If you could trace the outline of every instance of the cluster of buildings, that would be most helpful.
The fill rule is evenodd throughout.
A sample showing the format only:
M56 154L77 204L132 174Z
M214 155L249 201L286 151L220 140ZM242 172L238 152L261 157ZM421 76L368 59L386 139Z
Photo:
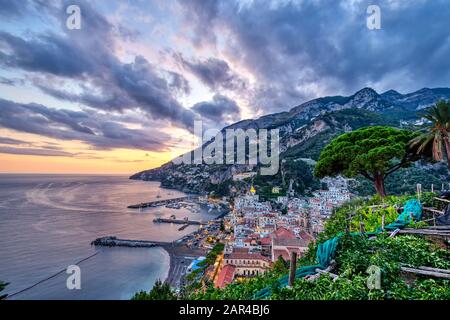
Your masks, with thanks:
M314 241L313 236L308 233L305 228L301 226L302 217L292 212L283 215L277 210L273 210L271 202L261 202L253 187L249 194L235 198L234 208L231 214L226 217L225 227L233 231L232 235L226 241L222 263L215 281L216 287L223 287L236 279L256 276L267 271L280 256L285 260L289 260L292 252L296 252L299 257L306 251L310 242Z
M214 281L216 287L224 287L236 279L246 278L256 276L267 271L275 261L282 257L285 261L289 261L293 251L300 257L307 251L310 243L314 241L314 236L323 230L324 221L329 218L334 208L342 204L350 199L350 194L346 180L342 178L335 178L322 181L327 185L327 190L316 191L311 198L294 198L280 197L276 200L285 207L284 214L279 210L275 210L269 201L260 201L255 189L252 187L249 193L235 198L233 212L225 218L225 227L233 232L226 240L224 254L220 264L217 268L217 275Z
M348 186L349 180L341 177L336 178L326 178L322 179L322 183L327 185L327 190L320 190L313 193L313 197L308 198L308 205L310 229L313 234L317 234L323 231L324 222L330 217L333 212L333 209L340 206L352 198Z

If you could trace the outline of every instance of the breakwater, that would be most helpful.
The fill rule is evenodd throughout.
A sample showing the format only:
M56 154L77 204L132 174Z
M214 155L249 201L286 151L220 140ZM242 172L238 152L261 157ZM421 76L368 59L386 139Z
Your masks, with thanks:
M154 241L138 240L118 239L117 237L111 236L99 238L91 242L91 245L98 246L102 246L113 247L117 246L124 247L146 247L169 246L173 244L170 242L162 242Z
M127 207L130 209L138 209L154 207L163 206L177 203L181 201L191 201L198 200L198 196L187 196L185 197L174 198L170 199L160 200L148 202L138 204L130 205Z
M198 221L183 219L184 220L175 219L157 218L152 221L155 223L171 223L175 224L192 225L206 225L207 223L202 222Z

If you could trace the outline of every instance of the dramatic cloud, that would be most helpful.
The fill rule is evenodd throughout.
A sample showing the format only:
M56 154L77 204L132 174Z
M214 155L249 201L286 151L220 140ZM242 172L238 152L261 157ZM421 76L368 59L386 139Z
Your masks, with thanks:
M205 84L213 90L223 89L234 90L241 90L245 89L246 85L245 81L232 71L226 61L221 60L214 58L210 58L202 62L199 61L193 62L188 61L181 57L180 60L185 68L196 76Z
M28 0L15 1L7 0L0 0L0 17L4 18L5 19L15 18L22 15L23 14L28 11L33 4L38 4L42 1L35 1L35 2Z
M18 86L26 84L24 83L26 82L22 79L14 79L2 77L0 75L0 84L11 86Z
M240 110L236 103L232 100L222 95L216 94L211 101L198 103L193 106L193 110L194 110L200 115L215 122L224 125L236 121L240 120Z
M200 47L205 44L208 45L217 41L217 35L212 27L213 23L217 16L219 11L218 7L220 5L219 1L213 0L197 0L183 1L178 0L182 6L187 6L191 10L191 14L186 17L187 24L193 21L200 21L203 23L198 23L194 25L193 36L193 41L196 47Z
M81 141L86 143L97 149L107 150L115 148L132 148L153 151L161 151L167 148L165 144L169 137L153 126L148 129L131 129L126 127L120 123L110 120L110 116L92 112L87 113L83 111L76 112L67 110L49 108L41 105L31 104L21 104L6 100L0 99L0 126L5 128L27 133L35 134L56 139L72 141Z
M0 146L0 153L14 154L19 155L24 155L45 156L64 156L62 157L75 156L72 153L59 150L44 149L40 148L41 149L35 148L22 148L8 147L4 147Z
M29 144L28 143L24 141L11 138L4 137L0 137L0 144L14 145L27 144Z
M441 71L450 69L450 36L447 25L450 20L450 8L447 1L379 1L382 17L382 30L370 30L366 28L366 10L371 1L354 1L350 2L317 0L319 1L268 1L264 3L257 1L213 1L202 7L203 1L179 1L180 5L185 8L186 16L196 33L191 37L193 42L223 48L222 53L251 72L258 81L251 94L253 107L260 106L267 111L278 111L319 95L350 94L365 86L372 86L380 92L392 88L410 92L422 87L447 86L450 81L450 73ZM216 37L210 36L213 31Z
M120 35L110 23L85 2L81 2L83 17L83 26L81 30L73 31L63 28L65 34L46 33L26 39L4 32L0 32L0 64L5 67L14 68L92 83L93 87L89 91L78 94L64 92L54 88L41 86L47 94L51 94L57 98L80 102L95 108L110 110L141 109L154 119L162 119L169 120L189 130L193 124L194 115L189 109L185 109L175 98L175 94L182 92L189 92L189 85L184 77L176 72L160 70L150 63L143 56L136 56L132 63L122 63L113 53L117 36ZM60 20L65 22L66 16L62 16Z
M60 76L73 77L80 76L94 67L93 61L89 59L86 55L81 55L79 51L74 49L69 40L60 36L52 35L39 36L31 40L25 40L19 37L4 32L0 32L0 48L3 49L0 53L0 62L6 67L18 68L29 71L49 73Z
M36 0L16 1L0 0L0 87L12 89L0 101L0 127L68 141L83 141L94 149L133 148L148 150L163 150L169 137L159 132L169 127L191 130L195 117L200 116L207 120L207 125L218 127L249 117L284 111L313 98L329 95L350 95L364 87L372 87L379 92L394 89L403 92L412 92L423 87L448 87L450 82L450 36L448 25L450 9L446 0L422 1L381 0L376 3L381 9L381 30L369 30L366 26L367 8L372 2L368 0L349 1L305 0L262 1L240 0L176 0L160 2L129 2L109 1L107 5L81 0ZM82 13L82 30L66 29L66 6L78 3ZM12 93L27 95L13 100ZM6 146L15 145L4 140ZM28 144L29 149L39 148Z

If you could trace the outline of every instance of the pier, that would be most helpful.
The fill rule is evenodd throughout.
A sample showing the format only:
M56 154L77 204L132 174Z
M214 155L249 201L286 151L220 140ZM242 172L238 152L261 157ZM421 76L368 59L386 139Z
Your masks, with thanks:
M184 196L186 197L173 198L171 199L159 200L143 203L128 206L129 209L138 209L154 207L162 206L170 204L188 200L190 201L197 200L199 196Z
M173 288L178 288L182 285L184 276L186 275L187 269L192 260L207 254L207 250L202 248L189 248L184 243L151 241L141 240L135 240L119 239L113 236L109 236L107 237L99 238L91 242L91 245L111 247L127 247L144 248L161 247L170 255L170 265L168 277L165 281Z
M113 247L117 246L122 247L155 247L159 246L164 247L172 246L172 242L145 241L147 240L137 240L119 239L113 236L108 236L106 237L99 238L91 242L91 245L98 246L102 246Z
M157 218L152 221L155 223L171 223L175 224L192 225L207 225L207 223L198 221L183 219L184 220L175 219Z

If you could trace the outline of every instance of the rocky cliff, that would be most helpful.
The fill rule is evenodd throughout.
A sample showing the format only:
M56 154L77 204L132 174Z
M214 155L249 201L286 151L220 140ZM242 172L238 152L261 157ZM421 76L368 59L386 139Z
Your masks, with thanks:
M322 148L336 135L368 125L388 125L396 127L416 127L422 124L419 112L441 99L450 100L450 88L422 89L412 93L401 94L394 90L390 90L381 94L370 88L365 88L348 97L338 96L330 96L312 100L295 107L288 111L264 116L253 120L244 120L231 125L223 129L279 129L281 158L287 161L294 159L304 158L317 159ZM258 171L257 167L241 165L178 165L170 162L160 167L140 172L130 177L131 179L154 180L161 181L162 186L189 192L207 192L232 178L233 174L251 170Z

